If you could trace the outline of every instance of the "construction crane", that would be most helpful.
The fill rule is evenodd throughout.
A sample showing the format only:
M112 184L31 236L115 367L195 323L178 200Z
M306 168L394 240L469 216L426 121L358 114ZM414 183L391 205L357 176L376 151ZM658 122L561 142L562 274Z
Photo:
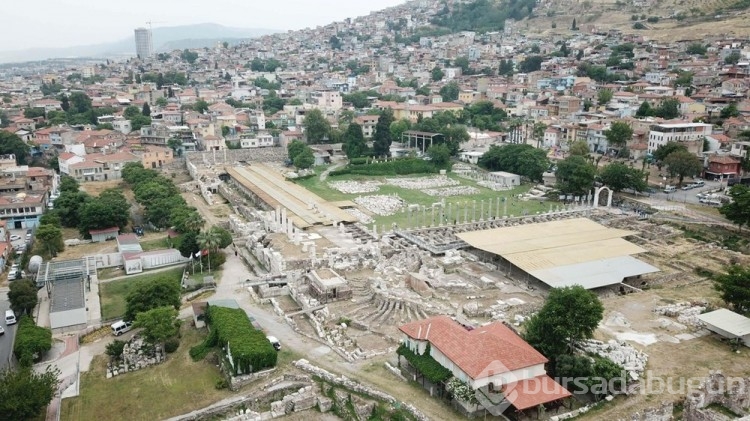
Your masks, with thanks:
M156 23L155 24L165 23L167 22L159 21L152 21L150 20L145 23L149 26L148 27L150 31L152 28L152 24Z

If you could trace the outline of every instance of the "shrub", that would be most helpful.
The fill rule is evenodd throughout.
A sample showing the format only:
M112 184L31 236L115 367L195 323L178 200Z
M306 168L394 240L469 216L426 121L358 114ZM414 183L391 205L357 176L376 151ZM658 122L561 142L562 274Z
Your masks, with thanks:
M34 361L40 359L52 346L52 333L50 329L38 326L34 322L30 316L22 316L18 324L14 347L14 353L18 359L21 366L26 367L30 367Z
M408 348L402 343L397 350L397 354L402 356L416 369L430 381L434 383L438 383L448 380L452 375L451 371L438 363L430 354L430 345L428 344L424 353L422 354L417 354Z
M640 22L637 22L633 25L633 29L639 30L646 29L646 26Z
M178 348L180 343L179 339L177 337L173 337L168 339L164 342L164 349L166 353L171 353L175 352Z
M105 353L114 359L119 359L123 353L125 345L125 342L120 340L115 340L107 345Z
M267 339L265 334L253 327L246 313L240 309L233 309L224 307L208 306L206 313L207 322L211 328L211 335L216 335L216 343L224 349L229 349L232 356L234 374L255 372L275 366L277 361L277 352Z
M433 164L432 162L417 158L403 158L389 161L355 165L350 165L344 173L340 170L331 172L331 175L351 174L366 175L400 175L430 173L437 173L441 168Z

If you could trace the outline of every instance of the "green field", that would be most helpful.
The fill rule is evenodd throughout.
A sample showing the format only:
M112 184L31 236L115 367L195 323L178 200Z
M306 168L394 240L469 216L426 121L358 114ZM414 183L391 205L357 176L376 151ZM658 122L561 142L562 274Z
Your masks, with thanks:
M222 378L218 368L207 359L195 363L188 354L189 349L202 341L205 336L205 331L199 331L185 324L182 329L180 345L175 353L168 356L165 363L106 380L105 373L108 358L105 354L95 357L91 364L90 370L81 375L80 393L78 397L63 399L61 407L61 420L107 420L111 419L148 420L162 419L186 413L209 405L231 395L227 389L217 390L216 385Z
M126 305L126 298L129 292L136 282L143 280L148 281L163 277L168 277L173 278L175 282L179 282L183 271L183 265L164 271L139 275L100 284L100 297L102 317L103 320L108 320L120 317L125 313Z
M395 194L410 204L415 204L428 207L427 218L431 219L431 204L441 201L441 197L431 196L418 190L411 190L389 185L381 185L377 192L357 194L345 194L328 186L328 182L349 180L356 181L380 181L385 182L385 178L397 178L397 176L370 176L345 174L340 176L330 176L322 183L317 176L302 180L298 180L297 183L324 199L331 201L337 201L352 200L358 196L379 195L390 195ZM519 216L524 214L533 214L550 210L556 203L514 200L513 196L528 192L533 187L530 183L508 191L496 191L480 186L472 180L449 173L449 177L458 181L464 186L472 186L479 190L479 194L445 197L446 206L451 203L454 213L460 205L460 218L463 219L463 203L476 201L477 218L481 211L481 200L485 202L485 214L489 215L488 201L492 200L492 214L496 215L497 198L507 198L507 215ZM372 215L379 227L384 224L389 230L393 222L404 228L408 225L408 215L405 210L396 214L388 216ZM468 213L470 221L474 204L470 204ZM402 177L415 178L421 175L411 175ZM436 175L430 174L420 176L431 177ZM499 216L503 215L502 207Z

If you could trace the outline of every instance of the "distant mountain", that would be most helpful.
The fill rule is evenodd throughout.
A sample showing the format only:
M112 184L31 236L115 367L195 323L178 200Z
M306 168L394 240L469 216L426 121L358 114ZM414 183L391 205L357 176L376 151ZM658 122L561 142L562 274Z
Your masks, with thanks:
M279 32L279 30L256 28L234 28L212 23L204 23L200 24L153 28L153 43L156 52L170 51L175 49L211 47L222 41L233 43L246 39ZM0 51L0 63L40 60L51 58L92 57L109 57L125 55L135 55L134 35L120 41L91 45L57 48L40 48L11 51Z

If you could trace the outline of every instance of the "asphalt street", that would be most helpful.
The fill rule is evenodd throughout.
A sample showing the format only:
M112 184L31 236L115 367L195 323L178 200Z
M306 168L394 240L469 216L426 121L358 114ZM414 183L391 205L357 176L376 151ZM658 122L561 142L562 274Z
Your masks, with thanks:
M14 342L17 325L6 326L4 315L6 310L10 309L10 304L7 298L7 288L0 288L0 326L2 326L5 331L5 335L0 335L0 370L4 369L8 366L12 353L13 342Z
M670 201L678 203L700 204L697 194L702 193L710 194L711 191L722 187L726 187L726 183L721 183L717 181L706 181L705 186L688 190L677 189L677 190L671 193L664 193L663 190L659 190L649 195L650 198L660 200ZM686 184L691 181L687 181L683 183Z

